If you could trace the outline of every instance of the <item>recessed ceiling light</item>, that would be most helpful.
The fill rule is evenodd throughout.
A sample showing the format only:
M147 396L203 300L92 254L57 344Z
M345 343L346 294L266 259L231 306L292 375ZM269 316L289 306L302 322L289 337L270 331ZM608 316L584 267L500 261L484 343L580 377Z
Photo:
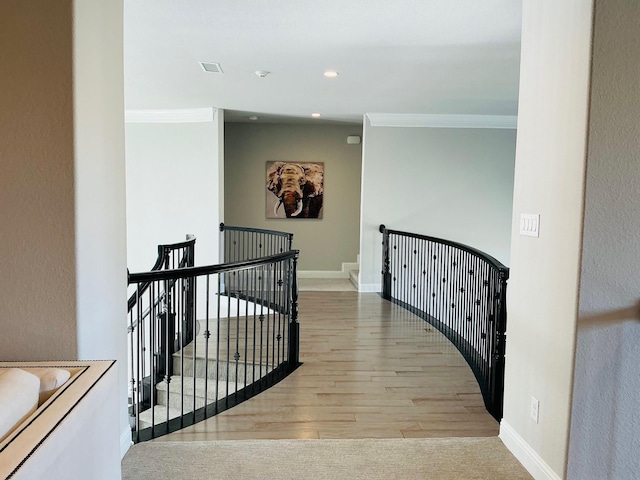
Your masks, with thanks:
M310 115L314 118L318 118L322 115L319 113L313 113Z
M334 78L338 76L339 75L338 72L334 71L325 71L324 74L324 76L330 78Z
M198 62L203 70L206 72L217 73L223 73L223 71L219 63Z
M270 73L269 71L265 71L259 70L261 71L256 71L254 72L258 77L263 78L267 77Z

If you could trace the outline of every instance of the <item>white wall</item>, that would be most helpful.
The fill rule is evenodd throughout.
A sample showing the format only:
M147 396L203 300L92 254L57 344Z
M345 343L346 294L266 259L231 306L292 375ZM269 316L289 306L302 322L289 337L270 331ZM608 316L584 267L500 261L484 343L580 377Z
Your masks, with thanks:
M640 469L640 328L638 304L640 297L640 152L640 37L640 3L623 0L596 1L595 15L590 118L588 147L586 197L577 347L569 456L568 479L598 478L617 480L638 478Z
M131 273L151 270L157 256L157 245L184 241L186 234L196 234L196 265L209 265L218 263L219 247L220 200L223 196L223 183L220 177L219 154L223 140L219 135L220 124L223 120L223 110L215 110L211 121L175 123L181 111L176 111L173 117L165 115L162 123L126 123L127 214L127 237L128 267ZM146 122L155 121L153 111L148 113Z
M77 328L78 360L116 359L118 370L120 428L122 449L126 452L130 439L128 414L126 410L128 383L126 339L126 248L123 59L123 12L121 3L101 0L83 0L74 2L73 19L74 33L74 103L75 155L74 170L76 218L75 225L77 312Z
M388 228L444 238L463 243L488 253L508 265L512 201L515 146L515 129L501 129L383 127L373 126L365 115L361 209L360 265L360 290L365 291L380 291L381 275L381 235L377 229L382 222Z
M511 249L511 265L507 307L508 314L504 410L500 436L511 450L537 478L564 478L567 456L580 267L589 88L591 24L591 0L525 0L523 6L522 52ZM540 238L520 236L518 230L520 213L540 214ZM539 400L539 424L530 419L531 396Z
M0 2L0 45L2 88L0 92L0 123L2 131L0 146L0 219L2 223L0 238L2 273L0 288L2 299L0 351L3 360L47 360L118 359L119 416L107 420L120 426L121 438L104 438L127 450L130 438L126 407L125 342L126 265L124 207L124 151L122 2L102 0L55 2L35 0L30 2ZM109 458L114 470L119 472L119 458ZM113 448L97 454L110 456Z

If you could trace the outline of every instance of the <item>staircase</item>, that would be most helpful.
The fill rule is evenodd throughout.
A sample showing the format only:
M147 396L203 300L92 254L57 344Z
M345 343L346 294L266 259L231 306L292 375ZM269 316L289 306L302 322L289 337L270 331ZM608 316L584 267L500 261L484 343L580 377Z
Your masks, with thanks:
M234 321L231 336L220 331L221 345L216 341L217 335L211 335L207 343L203 330L199 331L195 340L173 355L173 374L168 383L163 381L156 385L156 406L140 413L140 430L181 416L203 407L230 396L264 377L274 369L265 355L259 358L259 351L255 356L251 348L247 351L249 357L246 362L240 357L237 362L233 359L235 352L228 354L227 343L233 348L236 343L233 333L239 333L243 342L247 339L247 344L253 345L252 337L246 335ZM232 323L230 319L220 319L222 326Z
M297 269L299 251L291 249L292 233L221 225L221 244L223 263L216 265L194 266L195 238L189 237L185 242L158 246L158 259L150 272L129 273L128 282L131 295L128 301L127 334L128 338L129 409L133 443L151 439L180 429L215 415L265 390L292 372L300 365L298 347L299 343Z
M195 389L193 377L187 378L175 375L171 377L169 389L166 382L162 382L156 385L158 404L151 408L140 413L140 429L167 422L167 413L169 420L180 417L184 414L194 412L194 400L196 409L224 398L243 388L244 384L236 384L232 382L221 381L217 382L213 381L206 382L204 378L195 377ZM207 391L205 404L205 383ZM184 408L180 405L184 400Z

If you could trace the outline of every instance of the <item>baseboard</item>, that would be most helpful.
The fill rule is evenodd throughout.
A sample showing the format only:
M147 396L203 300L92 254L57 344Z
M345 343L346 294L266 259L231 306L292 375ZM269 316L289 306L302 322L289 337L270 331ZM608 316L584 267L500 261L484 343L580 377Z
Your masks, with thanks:
M302 270L298 270L298 278L318 278L325 279L338 278L342 278L346 279L349 278L349 272L352 270L356 270L360 267L358 263L348 262L343 262L341 271L320 271Z
M378 293L382 291L381 286L381 284L364 284L360 283L358 287L358 291L362 293Z
M342 271L347 273L347 275L348 275L350 271L359 269L359 263L355 262L343 262L342 265Z
M349 277L348 272L336 271L306 271L298 270L298 278L303 278L336 279L342 278L345 279Z
M561 477L556 474L530 445L503 419L500 425L500 430L499 437L505 445L530 474L537 480L561 480Z
M357 290L358 290L359 278L359 271L357 270L351 270L349 273L349 279L356 289Z
M120 447L121 457L122 459L131 446L132 442L131 431L129 427L128 427L121 431L120 440Z

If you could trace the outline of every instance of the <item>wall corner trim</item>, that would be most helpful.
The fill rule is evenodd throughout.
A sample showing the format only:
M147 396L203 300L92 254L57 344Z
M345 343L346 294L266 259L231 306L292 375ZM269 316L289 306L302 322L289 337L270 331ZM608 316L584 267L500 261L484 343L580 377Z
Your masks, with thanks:
M455 114L400 114L378 113L366 113L372 127L407 127L430 128L470 128L493 129L517 129L517 116L505 115L477 115Z
M500 424L500 428L499 437L504 444L534 478L540 480L561 480L561 477L556 474L530 445L503 419Z
M122 459L128 451L132 444L131 428L126 428L121 431L120 440L120 454Z
M213 122L217 109L212 107L205 108L179 109L132 110L125 110L125 123L194 123Z
M380 283L367 284L363 283L359 283L358 287L358 291L362 293L379 293L382 291L382 287Z

